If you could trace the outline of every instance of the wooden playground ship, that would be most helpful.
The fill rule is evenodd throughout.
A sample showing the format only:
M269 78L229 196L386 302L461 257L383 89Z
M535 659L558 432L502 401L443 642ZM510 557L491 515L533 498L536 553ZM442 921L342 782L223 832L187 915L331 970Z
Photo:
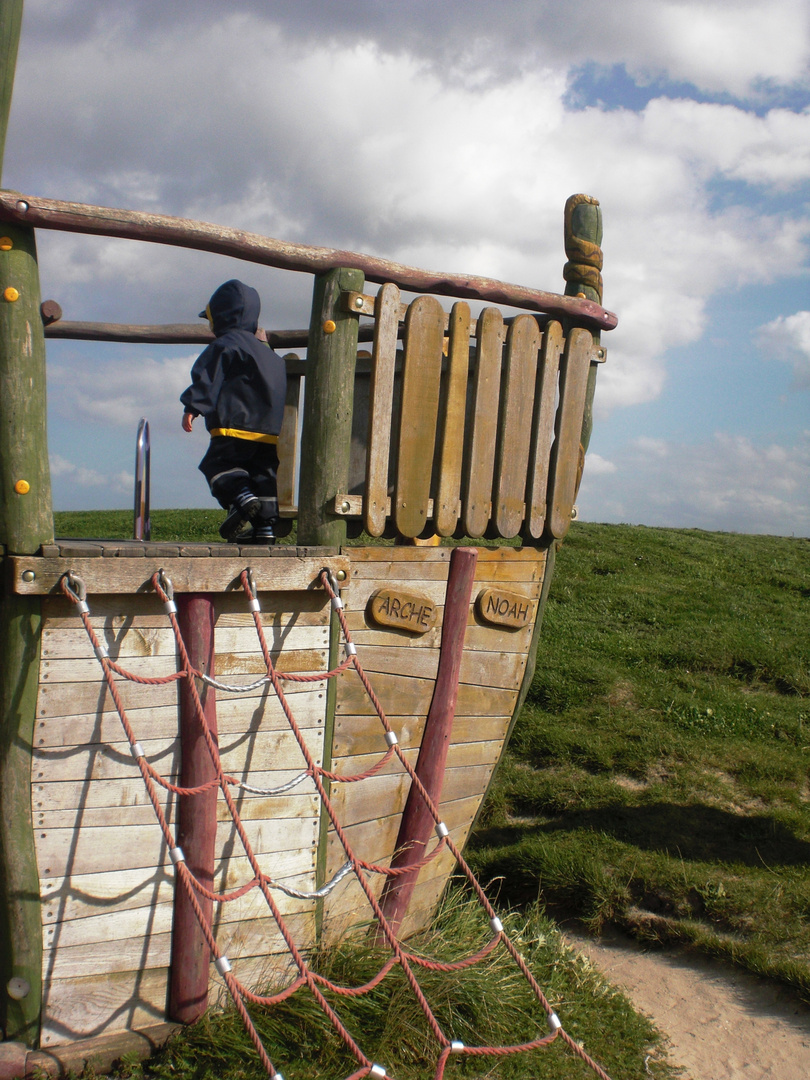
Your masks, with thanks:
M364 255L293 245L203 223L62 202L0 191L0 539L3 563L0 752L0 1023L18 1057L0 1057L0 1076L58 1069L159 1038L166 1022L194 1020L223 982L175 884L171 855L139 774L137 753L173 784L202 785L208 776L184 680L164 681L178 670L178 642L157 587L169 588L193 666L218 681L201 692L226 772L241 783L234 797L254 852L289 889L278 903L300 948L367 926L373 913L352 876L314 897L342 871L344 848L312 782L291 786L304 769L301 748L273 691L255 627L257 607L275 668L283 675L308 676L343 667L335 678L284 684L298 727L315 764L337 777L363 774L390 748L372 701L348 661L357 652L400 748L438 804L443 824L458 849L466 842L532 676L556 547L569 528L590 433L596 372L605 355L599 335L617 322L601 305L601 215L596 199L574 195L565 209L565 295L551 294L480 278L427 273ZM45 421L45 338L58 336L131 341L205 342L208 334L197 326L139 327L66 322L39 296L35 235L39 227L185 246L314 275L310 329L267 334L288 357L288 397L280 448L280 495L286 519L296 519L297 544L275 547L54 539ZM407 809L412 781L393 757L361 784L324 780L343 829L364 860L388 866L397 851L424 842ZM222 893L237 887L251 871L214 789L183 801L161 787L160 803L186 854ZM267 982L288 963L289 947L252 892L225 908L212 923L217 945L250 984ZM412 873L408 889L386 902L402 937L427 926L456 860L447 848ZM144 681L117 684L136 743L126 735L100 665L102 654ZM430 538L465 538L466 548L424 542ZM487 305L473 319L469 300Z

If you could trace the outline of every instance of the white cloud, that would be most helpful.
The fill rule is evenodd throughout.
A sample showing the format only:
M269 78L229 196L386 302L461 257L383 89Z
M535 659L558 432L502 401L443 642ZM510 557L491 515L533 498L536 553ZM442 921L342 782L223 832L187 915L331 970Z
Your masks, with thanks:
M562 290L562 209L566 196L580 190L599 196L605 215L605 304L620 313L620 328L604 338L609 352L595 402L599 415L653 400L667 391L668 355L705 335L712 303L724 291L796 277L806 265L810 215L802 186L810 180L810 112L775 107L760 115L743 103L790 100L779 92L807 86L810 43L807 0L611 0L586 0L562 10L553 0L426 0L382 5L376 0L341 0L341 21L329 0L236 0L232 3L100 0L28 0L3 179L33 193L200 218L303 242L364 250L434 269L480 273L552 290ZM243 276L259 289L272 327L304 326L308 323L310 280L207 255L124 241L39 233L42 290L62 303L66 317L122 322L190 322L215 286L230 276ZM90 360L51 368L51 408L84 424L134 427L140 414L172 433L192 356L166 363L144 358L142 345L131 364L100 367ZM679 79L737 104L655 98L642 110L567 107L567 91L583 64L624 65L640 80ZM801 383L808 379L804 340L792 315L766 334L772 348L781 341Z
M705 0L659 0L654 4L629 3L618 5L621 18L634 14L635 29L628 23L630 52L626 59L630 68L639 74L665 72L670 79L691 82L701 90L727 92L740 97L755 93L764 82L785 85L806 83L808 55L808 7L802 0L793 0L764 4L759 0L726 0L712 3ZM647 57L639 48L643 41L646 45Z
M596 453L588 453L587 460L588 472L591 477L607 475L615 473L617 470L615 463L603 457Z
M314 243L368 250L435 269L468 271L561 290L560 213L566 196L578 189L598 194L605 212L606 304L621 313L620 329L606 340L611 354L596 406L602 411L655 399L664 388L666 349L697 341L706 327L705 302L719 287L772 279L804 261L807 216L757 213L743 205L712 211L707 185L716 177L776 185L810 175L809 156L789 149L810 144L810 115L772 113L760 118L739 108L684 101L653 101L643 113L564 110L565 70L535 69L484 89L445 85L413 56L386 54L368 44L316 46L307 54L281 52L269 66L264 58L280 48L277 29L242 15L199 27L171 64L162 62L168 45L147 56L149 43L113 38L84 65L54 49L49 66L63 80L70 134L53 132L60 145L48 145L48 159L82 165L80 197L164 209ZM224 276L210 257L124 241L47 236L41 264L49 292L92 315L95 288L106 301L105 320L129 321L120 311L137 307L140 321L183 321ZM306 323L307 285L288 276L274 310L274 326ZM199 56L238 48L243 62L236 80L215 67L198 72ZM200 116L213 137L201 137Z
M182 413L179 396L189 382L189 372L195 356L160 360L142 356L136 361L87 361L81 365L63 363L51 364L49 378L55 390L51 395L51 406L58 415L71 418L81 423L131 429L134 433L141 417L146 416L152 424L178 427Z
M584 0L561 7L559 0L413 0L406 3L381 3L377 0L341 0L341 18L335 19L334 0L233 0L225 8L219 0L198 0L192 5L162 0L141 0L136 4L112 0L86 0L80 5L62 0L26 0L26 31L40 49L54 40L71 46L103 33L108 48L122 39L142 41L151 50L197 35L201 26L233 25L240 33L242 48L276 30L281 41L266 58L270 75L280 55L291 51L304 56L328 42L338 49L369 41L388 54L414 56L449 82L481 87L539 66L570 65L593 59L604 65L624 63L638 79L666 78L690 82L702 90L742 96L767 93L768 88L806 84L808 55L808 7L800 0L655 0Z
M51 454L49 458L51 477L59 482L60 486L70 485L82 488L104 488L113 495L124 493L131 494L134 488L134 475L125 471L120 471L109 474L75 464L56 454Z
M810 389L810 311L801 311L789 316L782 316L760 327L757 333L758 346L766 356L772 355L777 358L792 365L794 374L794 384L797 388Z
M718 433L709 441L694 445L662 440L637 439L612 455L617 469L608 476L598 469L590 473L587 459L578 501L579 515L584 520L641 523L670 527L679 526L738 532L810 536L810 429L792 445L774 443L759 445L743 436Z

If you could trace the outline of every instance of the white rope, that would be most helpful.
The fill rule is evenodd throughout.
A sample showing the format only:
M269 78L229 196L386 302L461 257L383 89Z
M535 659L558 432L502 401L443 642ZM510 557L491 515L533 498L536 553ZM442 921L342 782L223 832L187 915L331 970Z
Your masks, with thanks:
M203 674L202 681L216 689L224 692L233 693L244 693L252 691L271 681L270 677L266 675L253 683L240 685L231 685L225 684L213 678Z
M323 886L319 890L312 892L307 892L299 891L275 882L270 883L270 887L274 889L279 889L291 897L303 899L315 899L327 896L336 886L345 877L352 872L352 866L351 862L346 862L330 881Z
M238 782L232 786L237 787L252 794L267 796L271 796L284 793L295 787L310 776L309 772L304 771L292 780L283 785L273 789L265 789L249 785L243 782Z

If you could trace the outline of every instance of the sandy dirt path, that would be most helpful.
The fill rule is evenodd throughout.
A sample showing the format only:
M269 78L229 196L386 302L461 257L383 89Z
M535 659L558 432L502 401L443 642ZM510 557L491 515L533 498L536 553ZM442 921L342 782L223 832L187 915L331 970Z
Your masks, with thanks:
M651 1017L659 1029L669 1037L671 1061L682 1066L690 1080L810 1080L810 1009L790 997L782 988L722 964L674 950L645 951L639 944L617 935L595 940L566 931L565 938L628 996L636 1008Z

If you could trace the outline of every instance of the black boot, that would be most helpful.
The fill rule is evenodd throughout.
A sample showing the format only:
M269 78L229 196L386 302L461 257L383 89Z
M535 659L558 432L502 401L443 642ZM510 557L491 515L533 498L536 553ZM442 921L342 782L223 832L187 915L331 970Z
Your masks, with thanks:
M244 496L240 496L231 506L225 519L219 528L220 536L227 541L233 541L238 535L245 522L255 520L261 508L261 502L253 493L247 492Z
M252 544L269 545L275 544L276 538L272 521L257 521L254 525L253 533L248 542Z

